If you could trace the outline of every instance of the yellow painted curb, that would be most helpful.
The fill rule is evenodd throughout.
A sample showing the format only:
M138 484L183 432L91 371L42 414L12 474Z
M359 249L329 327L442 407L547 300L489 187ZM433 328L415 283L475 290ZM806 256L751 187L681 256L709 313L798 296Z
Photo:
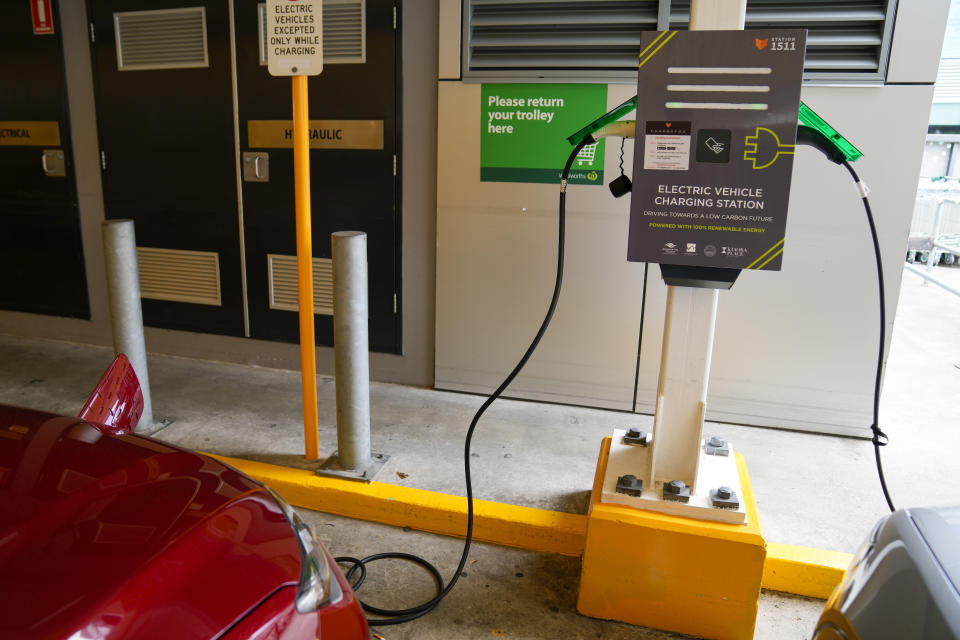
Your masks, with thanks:
M210 454L206 454L230 465L274 489L294 506L402 527L406 527L462 538L466 532L467 498L430 491L377 482L365 483L335 478L321 477L310 471ZM474 539L500 545L572 556L581 556L585 542L587 516L572 514L475 499Z
M835 587L841 582L846 568L852 560L852 554L774 543L768 543L762 584L763 588L822 599L828 598Z
M379 482L365 483L317 476L310 471L210 454L206 454L230 465L276 490L293 505L339 515L463 538L466 526L466 498ZM585 546L587 516L531 508L475 499L475 539L500 545L572 556L581 556ZM845 568L853 557L849 554L768 542L762 588L817 598L827 598L842 579Z

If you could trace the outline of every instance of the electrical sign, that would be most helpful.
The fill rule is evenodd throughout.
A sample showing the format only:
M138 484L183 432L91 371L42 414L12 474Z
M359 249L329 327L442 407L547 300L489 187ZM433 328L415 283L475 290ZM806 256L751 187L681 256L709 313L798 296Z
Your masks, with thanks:
M749 31L667 31L642 33L638 86L637 124L628 252L631 261L715 267L779 270L781 265L805 48L806 30L757 30Z

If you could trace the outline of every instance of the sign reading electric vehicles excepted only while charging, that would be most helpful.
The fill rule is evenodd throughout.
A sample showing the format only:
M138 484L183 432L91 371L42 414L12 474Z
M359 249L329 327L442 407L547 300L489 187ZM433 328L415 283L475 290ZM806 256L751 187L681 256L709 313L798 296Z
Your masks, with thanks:
M572 149L565 137L607 109L607 86L579 84L483 84L481 92L481 157L480 180L486 182L518 182L559 184L563 166ZM604 144L603 140L583 148L572 165L569 183L603 185Z
M781 268L806 38L805 30L754 30L750 31L671 31L642 33L639 60L637 124L628 250L628 260L635 261L699 266L777 270Z
M266 37L268 72L272 76L319 75L322 71L323 64L322 29L322 0L266 0Z

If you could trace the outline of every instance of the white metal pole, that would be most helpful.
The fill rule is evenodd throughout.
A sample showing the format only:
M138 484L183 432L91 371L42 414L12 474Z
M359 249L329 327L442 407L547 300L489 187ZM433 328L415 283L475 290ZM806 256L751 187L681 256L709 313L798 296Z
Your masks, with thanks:
M655 422L656 428L653 441L652 462L648 470L650 486L658 479L663 481L682 480L695 494L704 419L719 292L715 289L668 286L667 300ZM690 30L743 30L745 21L746 0L691 0Z
M338 449L337 457L340 467L345 470L364 470L371 465L369 380L367 239L366 233L355 231L343 231L332 233L334 301L334 344Z
M127 219L105 220L102 229L109 304L115 356L124 353L133 367L142 391L144 404L143 411L137 426L137 432L150 432L154 426L151 397L145 347L135 235L134 221Z
M743 30L745 24L746 0L691 0L689 30Z

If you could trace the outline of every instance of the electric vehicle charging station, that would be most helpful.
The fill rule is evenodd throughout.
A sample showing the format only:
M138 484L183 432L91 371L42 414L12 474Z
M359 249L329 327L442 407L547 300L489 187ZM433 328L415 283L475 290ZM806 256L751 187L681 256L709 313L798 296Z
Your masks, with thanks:
M806 35L805 30L760 30L756 31L666 31L644 34L639 59L636 137L628 248L629 261L659 263L668 289L668 303L653 435L617 430L613 435L603 487L603 501L709 520L742 524L748 519L732 444L702 434L719 289L730 289L741 268L779 270L782 258Z
M710 28L707 32L660 31L644 35L639 55L638 95L568 138L575 145L610 135L636 137L627 260L659 263L668 293L653 433L617 429L601 448L591 500L578 603L582 614L709 637L752 638L767 550L745 462L727 441L704 436L703 429L719 292L731 288L742 269L779 270L782 261L793 152L799 135L838 164L844 164L859 186L873 233L880 281L882 363L883 288L879 249L864 185L849 165L860 153L838 147L841 137L800 102L806 30L743 31L745 2L691 4L691 29ZM874 445L878 447L877 404L880 370L878 364L874 411ZM636 123L616 122L636 106ZM798 119L818 129L797 126Z
M865 197L865 189L849 165L860 153L838 151L841 138L799 102L806 31L769 30L743 33L745 1L727 0L691 5L691 29L714 27L711 33L652 32L642 37L638 94L567 138L574 147L561 174L557 276L551 303L538 332L518 363L475 413L466 435L464 454L468 524L459 566L446 584L429 562L409 554L376 554L363 559L343 558L353 564L348 579L372 560L399 556L422 565L437 579L437 596L409 609L376 612L389 617L370 624L399 624L428 613L451 591L464 570L473 538L474 510L470 462L471 442L480 417L513 382L537 348L555 312L561 288L564 259L566 191L572 165L583 148L606 136L636 137L634 178L651 172L652 203L636 202L641 213L631 219L630 260L660 263L669 293L654 434L618 431L601 446L588 515L577 609L585 615L708 637L752 638L766 556L766 545L744 461L728 443L703 436L706 392L719 290L731 288L741 268L779 269L794 145L801 138L850 171ZM645 255L645 213L662 204L668 219L673 207L689 206L666 197L706 196L709 186L711 199L691 206L732 211L765 211L764 219L726 224L672 223L651 229L704 233L703 239L683 241L688 263L663 260L674 240L651 243L662 252L655 259ZM710 233L761 234L780 237L761 249L710 237ZM644 84L643 65L662 77L651 89ZM764 77L765 82L715 80L735 74ZM713 210L686 212L689 220L712 220ZM782 60L750 59L765 52L783 54ZM667 45L674 38L681 45L672 62ZM823 127L815 132L796 125L798 120ZM683 82L667 82L671 74L691 76ZM638 109L638 121L618 120ZM729 94L720 99L701 99L702 94ZM750 94L748 99L730 99L730 93ZM695 96L676 100L670 92ZM739 249L731 252L715 251L717 246ZM702 254L686 245L702 245ZM674 118L675 112L698 112Z

